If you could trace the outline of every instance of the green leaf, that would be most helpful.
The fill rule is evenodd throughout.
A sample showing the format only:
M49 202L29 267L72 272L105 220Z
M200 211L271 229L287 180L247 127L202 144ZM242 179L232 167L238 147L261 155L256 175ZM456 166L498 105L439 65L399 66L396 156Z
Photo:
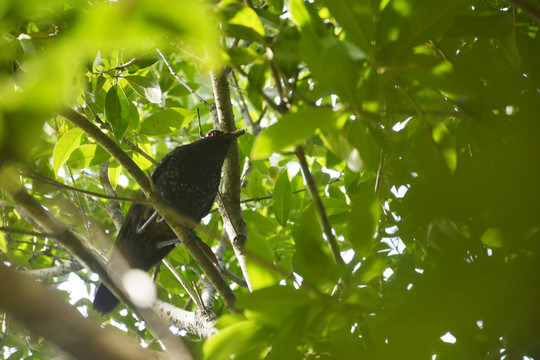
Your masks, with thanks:
M261 20L255 11L251 8L233 0L226 0L219 3L219 11L222 17L225 19L224 24L227 30L237 37L256 42L263 43L265 42L266 31Z
M133 152L132 157L133 161L144 171L150 169L154 164L154 163L138 152ZM152 155L152 148L150 143L149 142L143 143L142 142L138 144L139 148L149 156L151 157Z
M253 50L249 48L243 47L234 47L226 49L229 58L228 63L232 65L241 65L248 64L252 63L261 57L258 53Z
M2 253L7 253L8 251L7 246L7 242L3 231L0 231L0 251L4 252Z
M276 273L258 261L249 258L246 260L247 264L247 269L252 287L253 290L264 288L278 284L281 279ZM251 254L255 255L258 259L262 259L271 264L275 262L274 253L269 243L268 238L255 230L254 231L252 226L249 226L250 241L246 243L246 250Z
M171 108L156 113L150 116L141 122L139 132L145 135L167 135L174 131L182 128L185 126L196 116L196 112L181 108Z
M190 260L190 256L185 247L183 246L178 246L173 249L169 256L170 257L175 260L178 264L189 264Z
M250 192L250 196L254 199L260 198L266 196L265 192L262 178L260 174L257 170L254 170L249 177L248 187Z
M388 40L395 40L383 50L384 56L389 55L391 60L395 61L399 61L405 52L426 41L432 39L436 39L446 31L453 23L456 17L467 10L468 0L460 0L437 2L429 0L401 0L397 1L392 1L381 14L381 24L383 28L388 28L388 33L392 35ZM397 39L394 39L392 34L399 34Z
M81 143L83 132L80 128L73 128L65 133L57 142L53 150L53 161L54 173L57 174L62 165L67 161L72 153Z
M373 183L371 182L366 182L359 185L356 195L352 203L352 207L350 215L348 231L349 239L359 258L366 256L374 242L374 237L379 221L380 211L378 199L375 193Z
M116 188L121 170L121 166L115 161L111 161L109 164L108 170L108 174L109 180L114 190Z
M357 274L360 283L364 284L368 283L375 278L381 275L388 266L388 257L384 254L378 254L375 256L371 256L366 259L362 264Z
M130 103L123 89L117 85L113 85L107 93L105 100L105 113L107 120L111 125L114 134L117 139L121 139L126 131L134 113L130 107Z
M285 169L280 176L276 182L274 189L273 196L273 207L274 213L277 219L281 225L285 227L287 224L287 220L289 215L291 203L291 187L290 182L288 176L288 171Z
M342 41L335 37L330 37L318 38L313 33L307 32L303 32L301 39L299 49L300 58L305 62L311 71L312 75L320 84L323 95L332 94L336 94L351 103L356 102L356 91L359 80L359 67L353 58L352 54Z
M350 39L364 51L370 51L373 47L372 41L374 40L375 28L373 21L374 15L370 2L361 2L354 0L325 0L324 3L329 9L332 14L343 28L346 30L347 38Z
M244 309L245 313L247 317L265 326L274 328L278 328L290 318L307 306L312 305L313 300L306 291L300 289L298 290L288 286L275 285L273 286L251 292L253 293L239 295L237 302L239 308ZM279 308L279 313L274 310Z
M332 283L340 274L329 254L327 248L326 244L323 239L321 227L317 218L314 206L310 205L303 213L298 225L295 229L294 236L296 251L294 256L293 265L294 270L304 278L304 280L312 284L316 284L325 286Z
M481 240L483 244L489 247L495 248L499 248L502 247L503 242L503 238L502 233L499 228L490 228L481 236Z
M205 356L203 358L217 360L230 360L232 355L238 355L249 351L258 346L260 341L256 339L263 332L263 328L255 322L246 320L229 326L222 330L204 343L203 348Z
M268 158L272 153L285 150L291 147L302 143L312 136L317 128L327 125L329 126L334 124L340 115L330 109L322 108L307 108L295 113L289 113L285 115L275 124L263 130L255 140L252 149L251 158L255 160Z
M96 144L85 144L87 145L82 145L73 151L70 156L66 163L69 166L74 169L82 169L105 162L111 157L102 147Z
M135 76L125 76L124 79L128 81L129 85L140 95L144 97L149 101L153 103L160 103L162 99L162 92L158 82L156 80L134 75Z

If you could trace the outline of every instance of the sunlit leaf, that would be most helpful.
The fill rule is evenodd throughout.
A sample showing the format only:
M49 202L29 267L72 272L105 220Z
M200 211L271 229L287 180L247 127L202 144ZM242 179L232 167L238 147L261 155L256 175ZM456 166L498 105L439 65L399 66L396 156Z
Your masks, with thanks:
M196 112L181 108L170 108L155 113L141 122L139 131L143 134L148 135L166 135L171 133L184 127L196 116Z
M503 243L503 237L501 232L500 229L496 228L490 228L484 232L481 237L481 240L483 244L489 247L495 248L499 248L502 247Z
M160 103L162 99L162 93L159 84L156 80L140 76L125 76L124 79L126 79L132 88L140 95L144 97L149 101L153 103Z
M285 170L280 176L276 182L274 189L273 196L273 208L275 216L282 226L286 226L290 210L291 202L291 188L287 170Z
M69 166L74 169L82 169L105 162L110 158L110 154L105 151L102 147L96 144L87 144L80 146L72 152L69 158L66 163Z
M128 127L131 118L134 114L130 107L130 103L123 89L117 85L113 85L107 93L105 100L105 113L107 120L111 125L114 134L116 138L121 139Z
M265 196L265 192L262 178L260 174L257 170L256 170L251 173L251 174L249 178L249 182L248 185L251 197L254 199L257 199L262 197Z
M228 31L232 33L237 37L259 42L264 42L264 36L266 35L266 31L261 20L255 11L251 8L243 4L233 0L220 1L219 12L225 20L225 25Z
M258 346L257 338L264 330L260 325L252 321L246 320L247 321L242 321L229 326L213 336L211 340L204 343L203 349L206 358L218 360L226 360L230 359L230 354L241 354L249 351Z
M83 132L80 128L73 128L64 134L57 142L53 150L53 165L55 174L57 174L62 165L68 160L72 153L76 149L80 146L82 138Z
M330 109L322 108L307 108L295 113L289 113L285 115L275 124L263 130L256 139L253 146L251 155L252 159L263 159L269 157L272 153L285 150L295 145L299 145L313 135L316 129L326 125L330 126L338 119L339 113L334 112Z
M311 204L303 213L298 226L295 229L294 236L296 251L293 262L293 269L307 281L311 283L323 286L334 280L339 274L338 270L334 264L327 248L327 244L323 239L321 227L317 218L315 207Z
M3 231L0 231L0 251L4 252L2 253L7 253L8 249L7 248L7 242Z
M113 189L117 189L116 188L121 171L121 167L116 161L112 161L109 163L108 170L108 177Z
M374 191L374 187L372 182L368 182L360 185L353 201L350 216L348 232L350 240L359 257L365 256L374 243L374 237L379 221L380 212L378 199Z

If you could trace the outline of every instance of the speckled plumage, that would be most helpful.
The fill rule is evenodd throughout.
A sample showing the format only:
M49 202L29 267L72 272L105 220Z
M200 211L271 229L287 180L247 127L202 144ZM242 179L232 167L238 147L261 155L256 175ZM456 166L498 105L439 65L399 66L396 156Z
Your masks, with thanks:
M178 147L165 156L152 173L152 179L156 187L169 205L191 221L186 223L186 228L191 228L190 224L196 224L210 212L217 193L221 177L221 170L226 156L232 143L242 132L226 133L214 130L204 137L190 144ZM110 262L113 262L118 253L122 254L131 267L138 268L146 271L157 265L176 245L158 246L177 237L167 223L154 214L154 208L141 204L133 204L127 213L126 218L119 232ZM94 309L104 314L113 310L118 305L119 301L102 283L96 293L94 301Z

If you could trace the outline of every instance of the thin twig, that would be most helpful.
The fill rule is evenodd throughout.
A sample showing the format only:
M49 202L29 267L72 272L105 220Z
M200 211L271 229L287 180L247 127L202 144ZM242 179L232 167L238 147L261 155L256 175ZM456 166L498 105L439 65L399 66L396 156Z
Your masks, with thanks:
M180 283L184 288L189 296L195 303L199 308L203 309L203 305L199 302L198 298L191 287L181 274L180 275L176 269L172 266L168 260L164 259L162 261L169 270Z
M171 65L161 51L157 48L156 49L156 50L159 54L163 60L170 72L177 81L183 86L200 102L206 106L211 110L213 106L205 100L194 90L175 72Z
M15 250L34 255L45 256L55 259L62 260L73 260L73 258L59 255L55 255L44 252L41 252L37 253L33 250L23 249L13 246L8 245L7 248L10 249Z
M283 103L280 105L276 104L268 95L267 96L261 88L257 87L257 90L263 98L268 105L273 109L280 114L285 114L288 110L285 104ZM236 69L242 76L247 77L248 77L247 73L244 71L239 67L235 67L235 71Z
M132 58L132 59L125 63L119 65L115 67L107 69L98 72L94 72L91 74L95 75L99 75L113 71L122 70L131 65L135 62L137 58Z
M21 175L28 178L48 184L59 188L64 189L83 194L105 199L119 201L130 202L144 204L148 204L151 202L144 198L127 198L111 196L90 191L73 187L59 182L53 179L51 179L34 171L21 171Z
M87 240L88 238L90 244L93 245L93 243L91 233L89 227L89 223L86 217L86 212L84 207L79 193L75 191L75 197L76 195L79 205L80 209L83 219L85 228L87 232ZM76 186L75 178L74 180L73 174L70 167L68 167L70 177L74 186L74 188L78 188Z
M139 146L133 143L125 138L122 138L122 142L129 146L131 150L132 150L138 153L146 159L155 165L157 165L160 163L152 157L141 149Z
M386 160L387 156L385 151L381 149L380 154L380 161L376 179L375 188L375 192L377 196L377 198L380 198L380 194L385 173L386 165Z
M295 147L295 153L299 161L306 183L308 191L314 202L316 213L328 242L333 258L336 263L343 264L344 262L341 256L339 246L333 233L332 228L327 215L323 204L318 192L317 187L310 171L303 148L300 146Z
M64 247L60 246L42 243L39 243L30 241L15 239L11 237L9 237L9 241L11 242L25 244L31 245L35 247L41 247L45 248L58 250L67 252L67 251ZM0 231L3 231L7 233L22 233L22 231L17 231L19 229L7 229L1 226ZM44 234L38 233L34 233L37 234L42 235ZM33 233L31 232L26 232L29 233Z
M232 77L234 83L237 90L236 92L233 91L232 93L235 98L235 100L239 103L243 118L247 121L250 126L251 126L253 135L257 136L261 129L259 124L253 122L253 120L249 112L249 110L243 95L242 96L242 91L239 86L238 81L236 75L234 71L232 71L230 76Z
M33 236L34 237L46 238L50 238L54 237L53 234L40 232L30 231L8 227L0 226L0 231L2 231L6 233L16 234Z

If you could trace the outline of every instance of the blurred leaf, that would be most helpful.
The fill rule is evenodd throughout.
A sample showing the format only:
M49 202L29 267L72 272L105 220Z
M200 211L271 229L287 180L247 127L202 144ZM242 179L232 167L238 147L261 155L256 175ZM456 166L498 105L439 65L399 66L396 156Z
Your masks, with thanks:
M121 139L127 129L133 115L133 112L130 108L130 103L123 89L117 85L113 85L107 93L105 100L105 113L107 120L111 125L114 134L117 139Z
M281 280L281 277L259 260L272 264L275 262L274 254L266 237L262 236L259 232L253 231L253 226L248 226L250 237L250 241L246 243L246 250L257 258L248 257L247 261L247 269L252 287L253 291L275 285Z
M160 103L162 99L162 93L159 84L156 80L140 76L135 76L125 76L124 79L126 79L130 85L137 93L145 98L149 101L153 103Z
M371 52L373 40L374 40L375 27L373 21L373 16L372 5L368 2L358 2L354 0L325 0L324 3L329 9L341 26L346 30L347 36L349 38L353 41L363 50L367 52Z
M256 169L255 171L254 171L250 174L249 178L248 187L250 192L250 196L254 199L262 198L266 195L264 187L262 178L260 174Z
M478 11L471 15L462 15L457 17L452 27L446 32L445 36L454 36L458 37L463 36L476 36L490 37L503 37L511 34L513 26L512 23L512 15L509 13L504 13L493 11Z
M276 182L273 193L273 207L274 213L277 219L282 226L286 227L291 204L291 187L290 182L288 176L288 172L285 168Z
M3 231L0 231L0 252L1 250L4 254L8 252L7 246L7 242Z
M284 0L268 0L267 2L277 13L281 13L283 9L284 4Z
M255 140L252 150L251 159L261 159L268 158L272 153L285 150L294 145L298 145L312 136L317 128L323 126L331 126L338 120L339 114L330 109L322 108L305 108L298 112L285 114L277 123L263 130Z
M320 225L316 215L314 206L310 205L303 213L299 223L294 232L294 237L296 248L293 265L295 271L302 276L304 280L312 284L322 285L326 286L339 276L339 272L325 248L326 244L323 239Z
M452 1L434 2L430 0L399 0L391 2L381 13L381 23L387 25L391 43L383 49L381 56L389 59L399 61L399 58L406 52L411 50L414 46L419 45L428 40L435 40L447 30L452 24L455 18L467 9L468 0L458 0ZM395 35L399 35L396 40Z
M231 0L220 1L219 8L219 13L225 20L224 24L226 28L233 36L256 42L263 43L266 32L264 27L256 12L251 8L239 2Z
M229 64L234 65L242 65L251 63L255 61L261 57L258 53L253 50L249 48L243 47L232 47L226 49L227 53L229 57Z
M388 267L386 255L382 255L378 254L377 256L368 257L362 264L359 270L357 275L360 283L364 284L368 283L375 278L382 275L385 269Z
M482 243L487 246L493 248L498 248L502 247L503 243L503 237L501 232L500 229L496 228L490 228L483 233L485 234L482 234L481 239Z
M205 342L203 347L205 358L217 360L229 360L233 353L235 358L244 353L248 352L254 348L259 347L259 339L257 339L261 334L264 331L261 326L254 322L246 320L238 322L229 326L212 336L211 340Z
M308 293L302 289L298 290L288 286L275 285L275 286L265 288L238 297L238 307L244 310L247 317L252 320L264 326L278 328L290 318L303 309L311 304L312 300ZM279 313L271 310L277 308L280 309Z
M68 160L72 153L81 143L83 132L80 128L73 128L64 134L57 142L54 147L53 154L53 161L54 173L57 174L62 165Z
M170 108L155 113L141 122L139 131L143 134L151 136L154 135L167 135L186 126L196 116L196 112L181 108Z
M87 144L80 146L72 152L69 158L66 163L69 166L74 169L82 169L105 162L111 157L102 147L96 144Z
M121 167L116 161L112 161L109 163L108 172L108 177L113 189L117 189L116 188L121 171Z
M453 144L453 140L447 128L444 124L441 123L434 127L432 131L434 140L437 144L442 157L448 168L452 174L455 170L457 165L457 155L455 147Z
M349 223L348 234L353 247L360 258L367 255L371 247L374 243L374 237L379 221L380 212L378 199L374 191L374 186L372 182L366 182L359 185L358 190L353 200Z

